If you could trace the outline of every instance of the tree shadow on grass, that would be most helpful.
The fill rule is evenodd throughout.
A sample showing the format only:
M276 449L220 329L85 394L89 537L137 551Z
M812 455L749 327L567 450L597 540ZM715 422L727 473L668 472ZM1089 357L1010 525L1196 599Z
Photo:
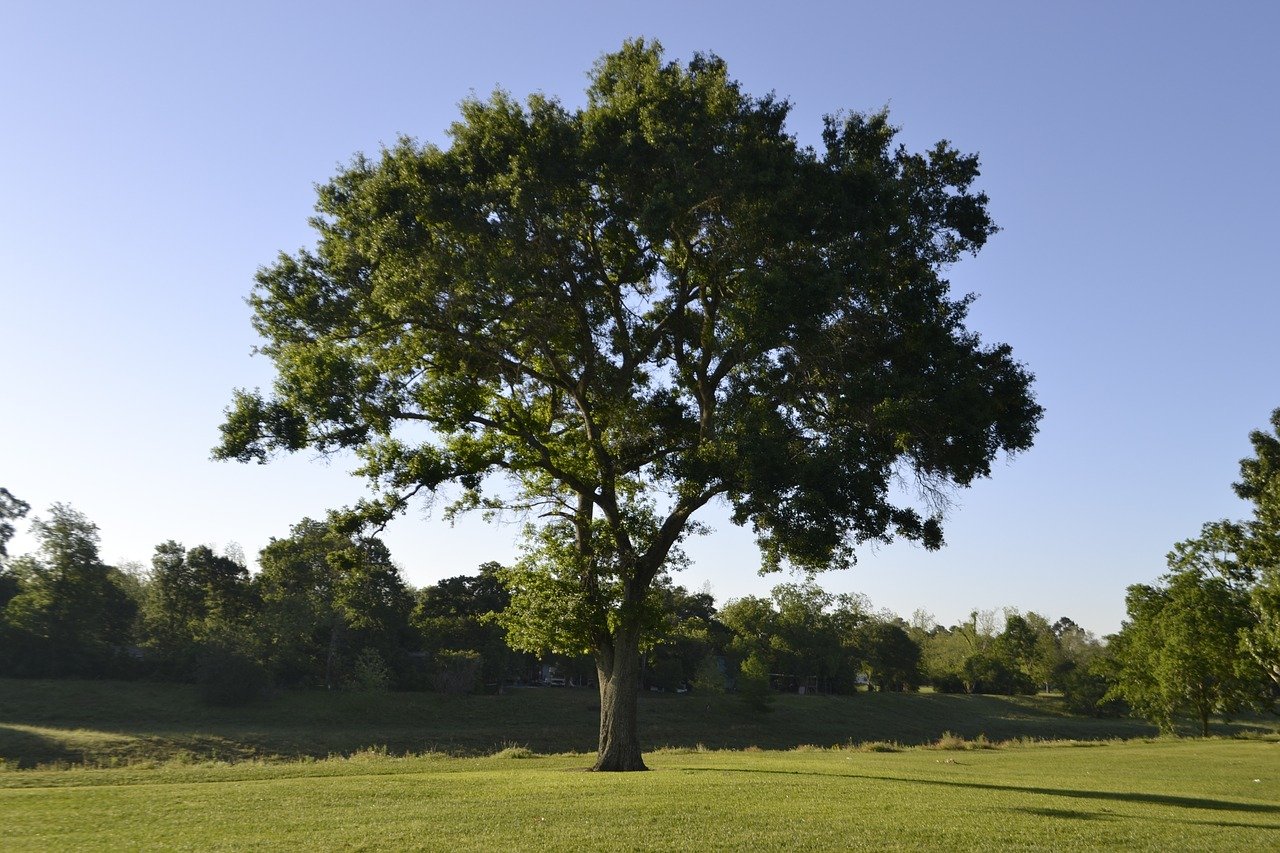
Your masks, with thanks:
M260 757L260 753L252 746L214 734L188 733L161 736L150 734L133 735L111 730L67 729L50 729L11 723L0 723L0 762L21 769L41 767L88 766L113 766L141 761L190 760L212 760L237 761Z
M80 761L84 753L53 737L48 736L28 727L0 724L0 759L15 767L26 768L40 764L71 763Z
M1115 815L1066 809L1042 808L1017 808L1012 811L1044 817L1049 817L1061 819L1088 820L1115 820Z
M1150 793L1049 788L964 781L911 778L848 773L825 773L809 771L776 770L764 768L681 768L695 772L711 772L781 774L823 777L836 777L926 785L969 788L1005 792L1012 792L1081 799L1140 803L1194 809L1272 814L1280 814L1280 805L1264 804Z
M1216 828L1280 831L1280 824L1264 823L1248 823L1212 820L1177 820L1165 816L1155 817L1144 817L1132 815L1125 815L1124 820L1137 820L1158 821L1163 824L1175 823L1190 826L1208 826ZM1064 820L1095 820L1114 821L1122 817L1107 811L1099 812L1090 812L1067 809L1016 807L1008 810L1025 814Z

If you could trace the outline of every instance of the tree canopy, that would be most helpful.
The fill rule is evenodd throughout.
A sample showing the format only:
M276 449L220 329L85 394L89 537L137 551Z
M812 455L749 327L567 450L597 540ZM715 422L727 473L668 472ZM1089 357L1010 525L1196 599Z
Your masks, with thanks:
M515 507L551 521L556 578L573 586L575 629L596 658L602 697L599 769L643 768L633 720L638 651L654 582L698 510L715 499L729 503L734 522L753 526L768 569L789 564L812 571L850 564L855 543L898 536L940 547L945 491L988 475L994 457L1030 447L1041 412L1030 390L1032 377L1004 344L984 345L965 324L970 297L953 297L942 271L995 232L984 194L974 189L979 161L942 141L922 154L905 150L885 113L828 116L819 150L801 146L785 127L789 103L744 93L715 55L668 63L657 43L633 41L597 62L581 109L538 94L522 105L505 93L464 101L445 148L404 139L375 158L359 157L318 191L316 248L283 255L259 273L251 299L255 325L279 374L271 394L238 390L223 425L218 458L264 461L277 451L352 449L376 492L352 517L379 523L450 482L462 487L453 509ZM919 484L923 501L902 500L891 487L902 479Z

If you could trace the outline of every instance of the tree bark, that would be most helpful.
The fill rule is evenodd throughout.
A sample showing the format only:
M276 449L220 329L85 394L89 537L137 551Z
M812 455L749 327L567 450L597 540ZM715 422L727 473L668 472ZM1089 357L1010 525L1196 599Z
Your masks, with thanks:
M336 666L339 642L340 623L334 622L331 628L325 666L325 682L327 690L337 690Z
M647 770L642 758L639 740L637 710L639 683L639 633L619 631L609 652L601 651L597 653L597 669L600 699L600 722L598 756L593 770L611 772Z

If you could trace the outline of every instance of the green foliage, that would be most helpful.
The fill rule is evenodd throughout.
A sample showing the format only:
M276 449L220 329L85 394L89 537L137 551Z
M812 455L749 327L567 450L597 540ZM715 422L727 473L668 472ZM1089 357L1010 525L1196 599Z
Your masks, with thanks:
M512 648L538 654L585 655L595 652L607 638L616 634L624 618L639 634L639 651L651 648L667 629L661 584L651 584L641 599L628 593L630 579L619 558L619 546L609 526L601 520L592 523L592 553L589 558L582 553L572 524L561 522L527 528L523 557L515 565L497 572L510 597L508 606L495 617L507 632L507 642ZM652 525L652 513L642 513L645 517L632 522L637 525ZM669 560L682 561L678 551L669 555Z
M1275 686L1280 687L1280 568L1267 570L1251 593L1253 608L1258 620L1245 635L1244 646L1255 662L1262 667Z
M373 692L380 692L388 690L392 686L394 675L381 656L375 649L366 647L360 651L353 662L350 683L354 689Z
M890 484L910 470L931 494L987 476L996 455L1029 448L1042 412L1029 391L1032 378L1004 345L986 346L964 326L970 299L952 297L942 271L994 233L985 195L974 189L979 161L940 142L921 155L907 152L885 114L832 116L824 122L822 152L800 146L785 130L788 103L744 93L718 57L697 55L686 65L664 61L661 46L637 39L595 64L583 109L571 110L541 94L520 105L505 93L464 101L447 149L403 140L374 159L360 157L318 191L316 249L283 256L259 274L252 301L255 326L278 373L271 395L239 390L222 426L221 458L263 461L276 451L352 449L376 492L352 517L377 523L404 509L413 496L455 483L463 490L455 509L514 507L551 520L543 557L514 579L512 606L531 618L511 639L519 647L592 649L603 676L630 679L650 619L652 589L696 511L714 499L729 502L735 522L755 529L769 569L786 562L815 571L850 564L854 542L904 537L936 549L943 541L940 516L894 498Z
M365 647L381 652L384 660L398 651L407 630L412 601L384 544L376 538L355 539L329 524L306 519L294 526L288 539L274 539L260 552L257 585L263 604L261 623L269 647L276 679L285 684L321 685L335 690L350 681L352 662Z
M0 487L0 568L2 568L8 556L7 547L8 542L16 532L13 522L24 517L29 510L30 505L16 497L5 488Z
M1249 433L1255 456L1240 461L1241 480L1233 486L1237 495L1253 504L1253 516L1241 525L1245 535L1240 551L1246 563L1256 571L1258 579L1251 593L1251 603L1256 621L1244 638L1245 648L1255 662L1264 669L1274 685L1272 694L1280 694L1280 408L1271 414L1271 432L1255 431Z
M1002 655L990 653L978 653L968 657L964 664L964 680L968 688L968 692L1001 694L1005 695L1024 694L1033 694L1036 689L1035 685L1026 675L1011 667Z
M709 655L701 659L692 678L694 692L715 695L724 694L727 688L727 680L720 661L715 657Z
M753 711L766 712L773 710L774 695L770 682L768 665L758 653L752 653L740 664L736 684L736 693L743 703Z
M1108 651L1080 661L1072 661L1060 674L1064 705L1069 712L1100 717L1115 717L1128 713L1130 709L1127 703L1115 696L1111 689L1118 679L1119 665Z
M39 544L38 554L22 556L9 565L17 590L4 606L3 621L7 627L4 647L0 651L0 665L7 674L50 676L123 674L132 667L128 650L136 606L126 591L126 582L119 571L102 563L98 553L98 527L69 505L55 503L50 507L48 519L36 519L31 526Z
M182 545L171 540L157 546L150 573L141 596L141 641L151 675L179 680L190 680L195 676L197 659L207 651L217 656L220 652L206 649L230 629L250 635L252 618L260 609L260 604L245 566L227 557L214 554L208 546L198 546L185 552ZM257 654L246 651L253 658Z
M1280 692L1280 408L1271 414L1272 432L1257 430L1249 433L1254 455L1240 461L1240 480L1232 486L1238 496L1252 504L1252 517L1238 522L1223 520L1203 525L1200 536L1177 544L1167 558L1172 571L1164 588L1130 587L1128 603L1131 622L1124 627L1118 647L1122 679L1112 694L1129 700L1136 709L1168 728L1176 711L1187 710L1199 718L1206 733L1211 709L1232 710L1253 700L1273 703Z
M901 626L892 622L877 619L868 621L857 627L853 634L853 644L870 685L881 690L903 691L916 689L921 683L920 663L921 659L921 648Z
M784 584L773 588L770 599L747 596L727 603L718 617L734 633L727 650L740 661L754 655L772 672L783 676L793 690L801 685L824 692L849 693L854 689L858 655L853 646L854 629L867 618L865 601L855 596L829 594L810 581L802 584Z
M1135 710L1165 730L1172 731L1178 715L1189 714L1199 722L1202 734L1207 736L1211 714L1236 712L1256 697L1260 674L1239 652L1240 635L1253 625L1247 595L1225 579L1193 570L1172 572L1161 587L1140 585L1130 586L1126 600L1128 619L1110 649L1121 667L1110 696L1127 701Z
M690 593L683 587L664 583L657 588L662 597L663 624L656 638L654 648L646 655L650 666L644 674L644 685L672 691L693 684L701 675L706 683L706 689L724 691L724 678L719 667L732 634L731 630L719 620L712 596L708 592Z
M487 688L490 684L496 689L505 681L522 679L532 662L532 657L514 651L505 640L506 631L497 621L497 616L508 608L511 599L501 580L502 566L494 561L480 565L478 575L446 578L417 592L410 623L420 636L428 658L443 649L479 651L483 660L482 678Z
M921 638L921 664L926 680L936 690L947 693L966 692L964 677L965 660L973 653L969 638L960 630L937 626Z
M433 686L438 692L455 695L474 692L479 685L479 679L483 663L481 655L473 650L439 650L435 656L435 670L433 674Z

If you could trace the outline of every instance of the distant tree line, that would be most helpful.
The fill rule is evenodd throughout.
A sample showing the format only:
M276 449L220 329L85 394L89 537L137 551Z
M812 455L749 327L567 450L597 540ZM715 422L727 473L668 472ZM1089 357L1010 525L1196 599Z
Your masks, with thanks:
M169 541L157 545L149 567L104 565L98 553L98 528L82 514L62 503L32 523L36 552L5 560L0 572L0 674L21 677L145 678L201 684L211 701L239 702L269 688L484 690L554 678L585 685L595 676L588 655L534 654L511 648L501 617L511 604L502 566L487 562L472 576L451 577L417 590L407 585L380 539L347 537L328 523L305 519L259 552L260 572L250 575L243 554ZM643 653L642 686L650 690L739 691L756 698L778 691L840 694L862 689L901 691L931 685L937 690L1011 693L1071 687L1104 649L1101 643L1066 618L1053 623L1036 614L1006 613L1001 631L995 613L974 613L968 622L947 628L920 613L910 623L886 612L876 613L861 596L832 595L810 582L778 585L769 597L743 597L717 609L713 596L666 582L658 589L663 617L652 629ZM5 542L28 507L4 491Z
M250 575L243 553L169 541L157 545L150 566L108 566L99 558L97 526L72 507L59 503L31 522L36 552L12 557L7 546L30 506L0 487L0 675L14 677L145 678L199 684L210 703L241 703L271 688L481 691L522 684L590 684L596 671L585 647L573 652L572 632L540 646L557 614L533 612L555 597L512 598L527 572L486 562L475 575L451 577L417 590L406 584L382 541L344 534L335 524L305 519L260 551L258 573ZM1253 456L1242 461L1236 493L1254 507L1250 519L1207 523L1197 537L1176 544L1160 582L1129 587L1126 620L1118 634L1100 640L1065 616L1053 621L1038 613L975 611L959 624L944 627L922 610L905 620L855 595L832 595L810 581L778 585L768 597L746 596L717 607L709 592L692 592L662 577L654 591L658 615L642 647L641 687L650 691L735 691L749 704L765 710L776 692L847 694L860 690L995 693L1061 692L1070 711L1096 715L1137 713L1166 730L1189 718L1207 735L1210 718L1275 707L1280 694L1280 416L1272 414L1273 432L1252 432Z

